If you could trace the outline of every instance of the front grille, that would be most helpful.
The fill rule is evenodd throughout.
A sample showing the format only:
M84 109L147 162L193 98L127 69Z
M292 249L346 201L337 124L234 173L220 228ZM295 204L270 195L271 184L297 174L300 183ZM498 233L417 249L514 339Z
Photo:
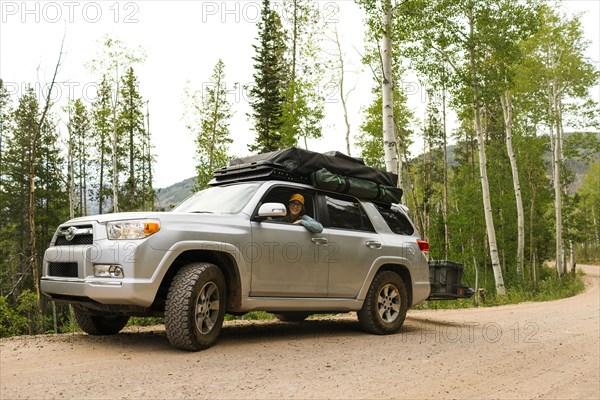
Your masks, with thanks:
M57 277L78 278L78 264L75 262L51 262L49 264L48 275L51 276Z
M57 232L57 237L54 244L56 246L90 245L94 244L93 243L93 227L90 225L86 225L82 226L74 226L62 228Z
M84 235L79 235L75 236L71 241L67 240L64 236L58 236L55 243L55 246L59 246L82 245L93 245L93 235L89 234Z

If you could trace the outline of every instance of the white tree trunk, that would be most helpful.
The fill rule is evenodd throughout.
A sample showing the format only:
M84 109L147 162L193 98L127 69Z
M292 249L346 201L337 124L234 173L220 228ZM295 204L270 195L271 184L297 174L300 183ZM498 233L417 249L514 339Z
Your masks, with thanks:
M69 203L69 214L71 220L75 217L75 212L74 205L75 201L74 186L74 168L72 134L69 127L68 158L68 172L67 183ZM69 122L70 120L70 114L69 116Z
M485 148L485 142L483 132L479 102L479 87L477 81L474 49L472 46L469 51L470 61L471 86L473 91L473 100L475 129L477 137L479 158L480 176L482 187L482 192L487 235L497 294L501 296L505 296L506 292L504 284L502 271L500 263L495 231L489 188L489 183L487 175L487 162ZM469 16L470 37L473 37L474 25L472 10Z
M118 137L117 133L118 127L117 112L119 93L119 82L118 67L116 67L116 87L113 108L113 121L112 144L112 161L113 165L112 172L113 183L112 181L113 199L113 212L119 212L119 206L118 185L119 187L118 176L119 172L118 167Z
M475 124L477 135L479 159L480 175L482 190L486 227L489 247L497 293L502 296L506 295L502 272L500 263L494 224L489 188L489 184L487 174L485 143L481 123L480 109L476 106L475 113Z
M351 157L351 141L350 143L351 128L349 120L347 105L347 101L348 95L353 89L345 93L344 89L344 85L345 65L342 51L337 30L336 28L335 32L335 43L337 47L337 53L339 65L339 81L338 83L339 87L340 99L342 104L344 115L344 120L346 131L346 147L347 155Z
M576 257L577 250L576 246L571 239L570 241L569 241L570 255L570 259L569 263L570 267L570 272L573 274L577 273L576 272L576 265L577 255Z
M560 172L562 160L562 134L561 111L556 89L553 85L552 92L552 103L555 119L556 134L554 138L553 170L554 180L555 202L556 230L555 229L556 243L556 267L559 276L564 276L565 272L564 255L564 249L562 229L562 188Z
M446 261L449 257L449 237L448 214L448 165L447 142L446 107L446 90L445 86L442 90L442 107L443 129L443 152L444 156L443 169L443 209L444 231L444 254Z
M392 42L391 37L392 23L392 9L391 0L384 0L385 10L383 20L382 47L382 62L383 66L382 89L383 136L386 171L398 174L398 158L394 130L393 101L393 96L392 55Z
M506 90L501 98L505 127L507 151L511 166L517 211L517 272L519 276L523 276L524 252L525 233L524 226L524 214L520 184L517 162L512 144L512 105L509 91Z

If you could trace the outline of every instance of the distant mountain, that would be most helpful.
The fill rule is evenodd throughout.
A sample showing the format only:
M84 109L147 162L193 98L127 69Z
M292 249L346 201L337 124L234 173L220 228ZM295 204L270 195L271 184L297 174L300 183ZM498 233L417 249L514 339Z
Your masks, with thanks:
M175 207L192 194L192 188L197 177L191 177L168 187L158 190L157 197L157 209L168 211Z

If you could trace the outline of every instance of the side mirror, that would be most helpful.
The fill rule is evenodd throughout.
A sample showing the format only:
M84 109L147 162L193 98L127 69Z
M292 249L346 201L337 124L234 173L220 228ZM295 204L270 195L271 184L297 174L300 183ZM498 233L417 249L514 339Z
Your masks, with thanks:
M258 212L258 216L262 218L271 217L285 217L287 213L287 210L284 204L278 203L266 203L261 205Z

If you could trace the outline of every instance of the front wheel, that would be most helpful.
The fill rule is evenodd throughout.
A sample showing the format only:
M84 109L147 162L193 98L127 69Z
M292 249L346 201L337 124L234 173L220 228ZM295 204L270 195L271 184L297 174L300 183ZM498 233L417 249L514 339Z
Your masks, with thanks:
M127 323L130 317L126 316L118 316L98 315L81 306L73 306L76 321L80 328L85 332L91 335L113 335L119 333Z
M399 331L405 319L408 306L408 297L406 288L403 280L399 275L391 271L384 271L377 274L370 287L363 305L361 309L357 312L360 324L365 331L376 334L388 334L395 333Z
M205 263L194 263L183 266L177 273L170 286L167 296L165 308L165 325L167 336L172 345L181 349L192 351L198 351L209 347L216 342L221 330L226 309L226 285L224 277L221 271L216 265Z

